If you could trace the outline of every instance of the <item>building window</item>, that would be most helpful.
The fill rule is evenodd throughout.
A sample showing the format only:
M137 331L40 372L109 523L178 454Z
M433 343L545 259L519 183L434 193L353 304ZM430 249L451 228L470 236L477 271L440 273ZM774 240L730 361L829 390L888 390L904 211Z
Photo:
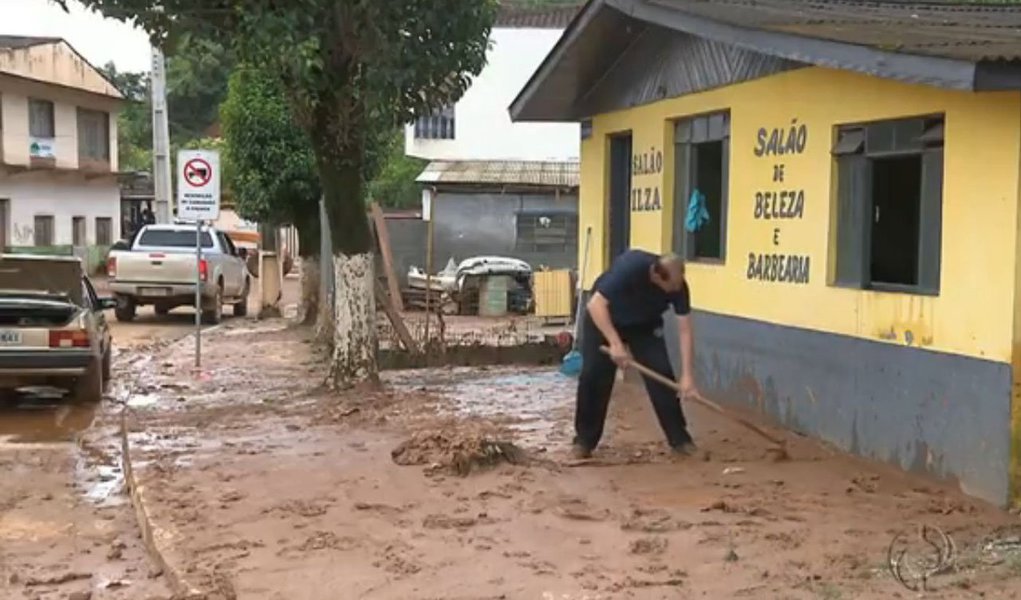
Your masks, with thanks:
M575 213L551 211L530 211L518 213L516 219L516 249L520 252L542 252L557 253L572 252L576 246L578 231L578 219Z
M38 247L48 247L54 245L54 217L50 215L36 215L34 218L34 228L33 233L34 241L34 245Z
M43 100L29 99L29 133L31 137L50 139L55 138L55 129L54 106L53 102Z
M446 139L451 140L455 139L455 112L453 106L449 106L428 116L420 117L416 120L414 128L415 138L420 139Z
M940 275L944 126L943 116L868 123L839 128L833 150L837 175L837 212L836 269L833 279L837 286L928 294L939 294Z
M675 252L691 261L722 262L726 259L726 241L728 200L730 116L727 111L678 120L675 125L675 189L674 193L675 215L673 246Z
M79 158L100 161L109 161L110 156L109 113L85 109L78 107L77 112L78 146Z
M72 245L76 247L82 247L87 245L87 241L86 222L85 217L76 216L72 218Z
M113 240L112 226L113 222L111 218L107 217L98 217L95 219L96 239L96 244L100 246L108 246L112 244Z

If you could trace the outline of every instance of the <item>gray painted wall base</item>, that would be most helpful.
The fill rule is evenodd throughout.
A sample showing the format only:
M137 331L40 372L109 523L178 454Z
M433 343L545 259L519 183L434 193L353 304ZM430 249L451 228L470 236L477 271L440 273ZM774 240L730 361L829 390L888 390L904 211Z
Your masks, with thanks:
M1006 364L703 312L695 315L697 378L702 388L720 401L760 411L791 430L825 440L846 451L897 465L903 469L957 481L965 493L1005 507L1009 500L1011 366ZM676 330L669 317L665 329L671 356L679 358Z

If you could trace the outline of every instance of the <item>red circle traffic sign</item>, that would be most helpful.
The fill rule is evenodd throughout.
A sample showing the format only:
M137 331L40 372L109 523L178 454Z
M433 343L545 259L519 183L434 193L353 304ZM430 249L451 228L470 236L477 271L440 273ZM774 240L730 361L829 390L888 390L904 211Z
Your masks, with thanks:
M194 158L185 163L183 170L184 179L191 187L202 187L209 183L213 175L213 171L211 166L206 160L199 158Z

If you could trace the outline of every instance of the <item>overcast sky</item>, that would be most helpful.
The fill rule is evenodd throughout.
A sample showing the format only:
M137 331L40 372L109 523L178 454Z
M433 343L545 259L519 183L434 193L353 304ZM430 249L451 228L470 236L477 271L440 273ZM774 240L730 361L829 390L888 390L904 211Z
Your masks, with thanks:
M126 24L88 11L75 0L69 2L70 15L49 0L0 0L0 34L30 36L61 37L67 40L75 49L96 66L101 66L112 60L119 71L148 71L150 67L150 46L146 34Z

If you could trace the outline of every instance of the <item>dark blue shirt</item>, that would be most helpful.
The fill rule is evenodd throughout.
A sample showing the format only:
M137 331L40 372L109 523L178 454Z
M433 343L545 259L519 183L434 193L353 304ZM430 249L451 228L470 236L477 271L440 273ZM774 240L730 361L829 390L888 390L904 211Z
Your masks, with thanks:
M616 258L610 268L597 279L594 285L594 291L598 292L608 300L611 319L616 328L654 328L662 326L662 314L672 305L677 315L688 315L690 311L690 296L686 282L679 292L673 293L667 292L651 281L651 270L658 260L657 255L641 250L628 250Z

